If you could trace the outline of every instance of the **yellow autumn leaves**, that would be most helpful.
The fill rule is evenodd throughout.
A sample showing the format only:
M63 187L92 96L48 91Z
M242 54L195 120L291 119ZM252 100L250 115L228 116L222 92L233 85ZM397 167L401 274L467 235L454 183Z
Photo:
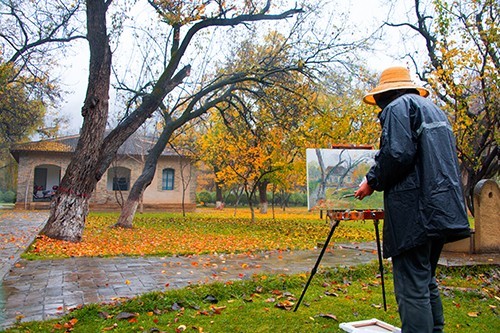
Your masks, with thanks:
M317 217L300 219L294 216L274 220L269 218L257 219L253 224L249 218L208 217L204 218L199 217L171 219L167 217L143 215L134 222L134 229L109 228L116 216L112 214L97 216L91 214L88 219L82 242L74 243L51 239L41 235L28 250L28 256L51 257L108 256L125 255L158 255L187 254L251 252L265 250L312 249L327 236L329 225ZM360 241L373 239L373 230L367 225L349 222L336 229L336 241Z

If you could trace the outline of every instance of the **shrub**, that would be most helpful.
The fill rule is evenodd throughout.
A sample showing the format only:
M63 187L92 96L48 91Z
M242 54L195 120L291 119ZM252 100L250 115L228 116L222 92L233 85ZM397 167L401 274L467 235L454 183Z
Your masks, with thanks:
M225 203L228 205L232 205L233 207L236 203L236 195L232 193L229 193L225 198Z
M16 193L10 190L4 192L1 198L2 200L2 202L10 203L14 203L16 199Z
M202 192L198 193L197 198L198 203L203 204L204 206L208 203L213 203L212 195L207 191L200 191Z
M292 193L289 200L291 204L295 205L296 206L306 206L307 204L307 196L305 193L301 193L297 192L296 193Z

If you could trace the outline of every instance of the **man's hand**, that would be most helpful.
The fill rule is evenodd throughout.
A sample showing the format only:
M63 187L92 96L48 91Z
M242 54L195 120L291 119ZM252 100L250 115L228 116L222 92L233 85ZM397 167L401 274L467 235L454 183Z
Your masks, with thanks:
M371 195L374 191L367 182L365 179L360 185L358 190L354 193L355 198L361 200L365 197Z

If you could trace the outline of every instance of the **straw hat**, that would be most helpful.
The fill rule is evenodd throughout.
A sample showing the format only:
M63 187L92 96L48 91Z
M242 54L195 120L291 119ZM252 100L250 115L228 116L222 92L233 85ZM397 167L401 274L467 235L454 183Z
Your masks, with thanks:
M363 101L368 104L377 105L373 96L378 94L392 90L405 89L415 89L419 92L420 96L426 97L429 95L429 91L422 87L415 85L410 78L410 74L408 69L404 67L391 67L384 70L381 74L379 84L373 89L363 97Z

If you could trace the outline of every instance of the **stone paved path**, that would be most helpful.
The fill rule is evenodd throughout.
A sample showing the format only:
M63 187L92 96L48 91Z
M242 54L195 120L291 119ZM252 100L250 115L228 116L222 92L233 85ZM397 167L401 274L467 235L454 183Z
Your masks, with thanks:
M0 214L0 279L0 329L8 327L14 323L16 318L24 321L49 319L63 314L71 308L81 304L109 302L122 297L130 297L151 291L185 287L190 284L242 279L249 277L255 273L284 273L289 274L310 271L314 266L319 255L319 250L311 251L280 252L273 251L250 255L213 255L173 257L153 257L77 258L58 260L30 261L19 259L20 255L42 227L47 216L47 212L8 212ZM332 241L333 248L326 253L321 262L322 266L350 266L377 260L374 243L352 244L336 244ZM500 256L483 256L451 255L442 257L441 262L447 265L458 265L483 262L500 264Z
M8 210L4 211L0 211L0 282L9 271L9 270L18 260L27 247L33 240L45 223L48 216L48 212L19 212Z

